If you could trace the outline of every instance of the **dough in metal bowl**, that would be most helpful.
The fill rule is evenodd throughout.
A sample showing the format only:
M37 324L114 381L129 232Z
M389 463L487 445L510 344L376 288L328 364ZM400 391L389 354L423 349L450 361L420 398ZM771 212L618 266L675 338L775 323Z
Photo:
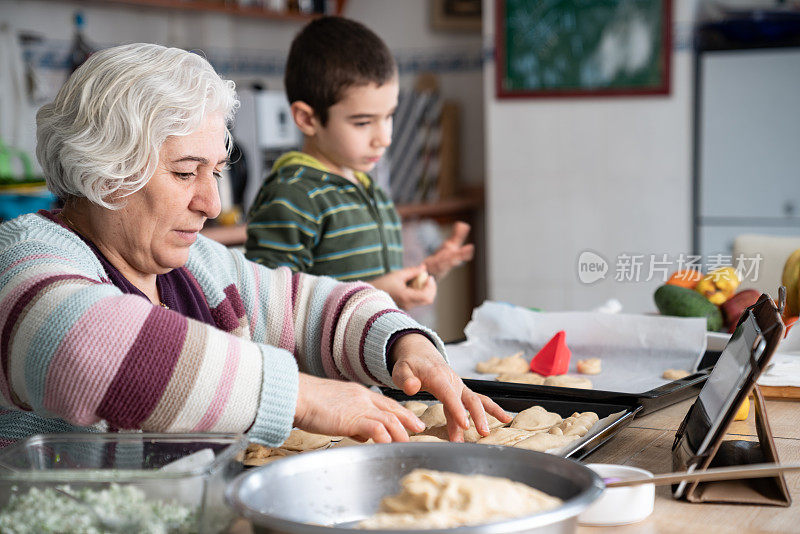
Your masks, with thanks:
M358 526L363 529L438 529L481 524L534 514L560 506L564 501L522 483L503 478L477 474L467 475L423 469L416 469L401 479L401 491L396 495L385 497L381 502L379 513L362 521Z

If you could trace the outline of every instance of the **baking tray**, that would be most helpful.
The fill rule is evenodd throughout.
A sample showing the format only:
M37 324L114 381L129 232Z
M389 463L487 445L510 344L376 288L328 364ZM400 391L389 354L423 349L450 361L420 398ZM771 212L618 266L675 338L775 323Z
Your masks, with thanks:
M582 389L537 385L532 385L474 379L464 379L465 384L475 391L486 395L495 400L506 395L531 399L536 401L546 407L543 403L561 403L575 406L575 411L582 411L579 407L583 404L605 404L639 408L637 417L643 416L687 399L697 397L708 376L710 369L703 369L681 379L672 381L650 390L640 393L631 393L590 389Z
M579 440L561 450L559 456L580 460L602 445L622 429L629 425L642 407L637 406L585 401L572 399L559 399L528 395L523 391L519 392L512 390L501 393L484 390L485 385L497 385L487 381L467 379L463 381L474 391L490 396L495 402L505 410L511 412L519 412L538 404L547 410L557 413L565 418L576 412L591 411L595 412L601 420L614 414L619 414L618 418L597 432ZM429 401L437 400L431 395L423 392L413 396L407 396L401 391L382 387L383 394L401 402L410 400ZM559 389L549 387L546 389Z
M537 404L566 418L574 412L594 411L602 419L612 414L623 412L620 418L587 439L576 441L574 447L565 449L563 456L579 460L591 453L631 423L634 418L654 412L698 395L710 372L710 368L719 356L718 351L708 351L701 362L701 370L681 379L672 381L642 393L632 393L523 384L464 378L464 383L475 392L488 396L504 409L511 412L518 412ZM423 392L413 396L405 395L402 391L389 388L380 388L383 394L399 401L416 400L426 401L435 400L433 396Z

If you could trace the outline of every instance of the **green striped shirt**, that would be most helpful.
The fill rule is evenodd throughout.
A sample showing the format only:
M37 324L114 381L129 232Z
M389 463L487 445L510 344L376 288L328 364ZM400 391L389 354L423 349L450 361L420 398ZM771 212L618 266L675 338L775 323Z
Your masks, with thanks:
M290 164L272 172L265 181L248 215L246 256L253 261L272 267L286 266L294 271L330 276L340 280L366 280L402 268L402 245L401 222L393 203L379 187L353 184L343 177L304 165Z

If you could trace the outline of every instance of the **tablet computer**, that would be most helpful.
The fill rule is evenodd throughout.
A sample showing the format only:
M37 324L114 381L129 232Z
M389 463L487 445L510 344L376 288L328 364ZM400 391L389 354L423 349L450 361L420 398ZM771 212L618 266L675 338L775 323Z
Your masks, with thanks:
M758 377L771 357L784 330L780 315L772 300L765 294L756 304L746 309L739 321L735 330L710 374L697 399L687 414L676 437L673 448L682 447L690 452L692 459L685 465L688 472L694 471L717 447L740 405L750 393ZM674 494L676 498L682 497L688 483L682 482L675 487ZM776 337L776 328L780 331Z

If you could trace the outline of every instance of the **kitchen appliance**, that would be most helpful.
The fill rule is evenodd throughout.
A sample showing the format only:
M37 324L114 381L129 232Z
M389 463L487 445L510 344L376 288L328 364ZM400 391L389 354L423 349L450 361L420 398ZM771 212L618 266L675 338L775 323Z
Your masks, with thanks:
M329 534L363 532L354 528L356 523L377 511L381 499L398 491L400 478L417 467L466 474L480 474L503 477L529 485L565 501L560 507L534 515L481 525L438 530L436 532L481 533L574 533L578 515L600 495L603 485L599 475L577 462L543 453L507 447L461 443L392 443L330 449L286 458L240 475L227 489L227 500L237 512L251 521L255 532L311 534ZM381 533L396 533L401 531L382 529Z

